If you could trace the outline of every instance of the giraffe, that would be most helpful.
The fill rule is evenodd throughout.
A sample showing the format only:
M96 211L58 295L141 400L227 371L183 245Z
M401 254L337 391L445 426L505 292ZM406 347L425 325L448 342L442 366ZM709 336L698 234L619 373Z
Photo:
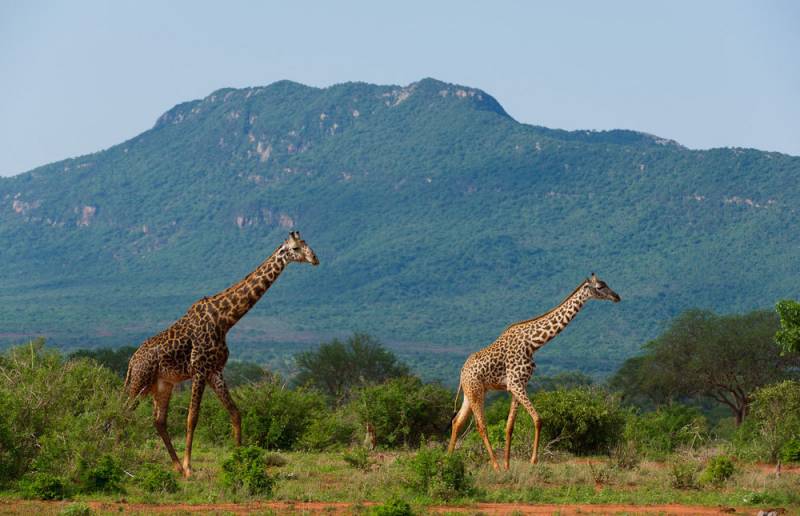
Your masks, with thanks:
M620 302L620 296L593 273L555 308L538 317L512 324L489 346L469 356L461 371L459 391L463 389L464 396L461 408L453 417L452 430L448 453L452 453L455 448L459 431L468 418L471 410L475 418L478 431L490 456L493 469L500 470L486 432L483 409L485 394L490 390L502 390L510 392L512 397L505 432L505 469L509 469L511 437L518 407L522 405L532 417L535 429L531 463L536 464L541 425L541 421L527 394L527 384L535 368L532 355L564 329L590 298Z
M130 359L125 381L125 390L133 408L141 395L152 394L154 425L165 445L177 472L187 478L191 476L191 456L193 435L198 419L201 400L206 383L211 386L230 416L236 446L241 445L241 418L228 390L222 372L229 354L226 342L226 334L256 303L276 280L289 262L306 262L316 266L319 262L315 254L297 232L291 232L289 236L272 254L244 279L215 295L203 298L194 303L183 316L165 330L143 342ZM187 421L186 445L182 465L167 432L167 412L172 391L175 385L187 379L192 379L191 399Z

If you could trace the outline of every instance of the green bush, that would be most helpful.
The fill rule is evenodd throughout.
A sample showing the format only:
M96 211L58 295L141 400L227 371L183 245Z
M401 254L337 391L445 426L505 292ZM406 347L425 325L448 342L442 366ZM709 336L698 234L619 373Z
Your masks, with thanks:
M435 499L447 500L469 494L473 489L473 481L467 470L464 458L460 453L447 454L444 450L438 447L433 448L422 447L415 455L406 460L404 464L408 475L408 486L418 494L425 495Z
M276 453L267 453L264 457L264 461L266 466L271 467L280 467L284 466L288 463L287 459L283 456Z
M141 451L139 444L153 432L150 419L125 410L121 389L121 380L110 370L89 359L64 360L58 352L44 347L42 340L12 348L0 355L0 411L3 415L0 422L0 483L7 483L22 477L28 472L49 473L70 483L79 481L79 470L82 463L95 464L105 455L113 456L120 464L135 464Z
M748 418L738 433L736 440L739 445L736 452L751 450L755 450L756 458L773 462L778 460L786 446L800 435L800 382L788 380L760 388L753 393L751 410Z
M618 442L625 420L625 413L621 408L617 398L599 389L590 387L580 387L574 389L545 392L539 393L535 398L536 408L542 418L542 426L545 439L553 440L557 439L556 448L578 454L587 454L607 452Z
M19 490L24 498L47 500L58 500L68 498L69 493L67 485L63 478L49 473L37 472L33 472L25 476L19 483Z
M355 422L348 419L343 411L331 412L333 413L324 414L311 422L299 443L299 447L306 450L318 451L322 451L339 448L349 445L353 440L357 428Z
M381 505L376 506L371 511L372 516L413 516L414 513L410 505L406 501L394 498Z
M647 455L656 458L661 458L673 452L681 446L693 446L706 440L708 436L708 424L706 419L697 408L679 404L671 404L640 415L630 415L627 419L624 431L625 440L635 443L640 450Z
M438 384L426 384L416 377L402 377L390 380L383 384L367 387L359 391L354 402L354 408L363 426L370 423L375 430L377 444L385 446L409 446L418 444L424 437L441 435L449 422L452 412L452 393Z
M700 469L700 465L694 458L686 456L679 455L674 457L669 464L670 481L672 486L677 489L694 489L698 487L698 473Z
M366 470L370 469L372 462L370 458L369 452L366 448L358 447L344 453L342 457L345 462L350 466L357 469Z
M161 466L156 464L145 464L139 472L138 483L147 493L175 493L178 489L178 485L176 475L173 471L165 469Z
M86 504L82 502L77 502L66 506L59 512L59 516L91 516L93 513L92 509Z
M78 469L78 474L82 490L89 493L100 492L109 493L122 491L122 482L124 473L121 466L115 458L107 454L100 458L96 464L92 465L85 461L81 460Z
M626 440L618 443L611 449L610 457L616 467L626 470L631 470L635 469L640 465L642 458L640 451L634 442Z
M735 471L734 465L730 458L726 456L717 456L710 459L706 467L700 477L700 483L708 485L721 485L731 477Z
M584 455L610 452L619 441L625 422L626 414L616 397L596 387L582 386L573 388L538 392L532 398L532 404L541 417L542 427L540 442L540 451L552 442L551 449ZM511 399L505 396L488 407L486 420L490 422L489 431L491 443L505 443L505 426ZM512 450L517 454L530 455L534 432L532 421L524 408L520 407L512 440ZM469 439L476 445L480 442L476 431Z
M276 449L289 450L294 448L306 432L311 424L325 409L325 402L321 395L315 392L302 389L290 390L275 380L241 386L236 392L241 400L240 407L242 415L245 439L250 443L265 449Z
M781 453L781 457L784 462L800 462L800 437L795 437L785 443L782 448Z
M251 496L256 495L267 496L271 494L276 480L267 473L263 449L255 446L238 447L222 464L222 472L221 477L223 485L235 492L240 492Z

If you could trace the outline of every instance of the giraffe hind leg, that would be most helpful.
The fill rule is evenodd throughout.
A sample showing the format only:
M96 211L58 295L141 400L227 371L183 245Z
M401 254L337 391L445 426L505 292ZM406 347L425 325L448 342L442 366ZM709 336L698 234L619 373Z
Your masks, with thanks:
M206 382L204 376L200 374L195 374L192 379L192 389L190 405L187 420L186 446L184 451L183 470L183 476L188 479L191 475L191 457L193 440L193 436L199 416L200 409L200 405Z
M469 400L465 395L461 407L454 417L451 424L451 436L448 448L448 453L452 453L455 449L457 442L459 433L464 424L468 419L470 415L470 407Z
M504 455L505 469L508 470L510 465L510 454L513 429L519 404L512 394L510 407L505 432L505 446Z
M485 392L481 389L471 389L464 385L465 397L469 397L469 403L473 413L476 423L477 429L483 441L491 460L492 466L495 471L499 471L499 467L492 447L487 434L484 412L484 400Z

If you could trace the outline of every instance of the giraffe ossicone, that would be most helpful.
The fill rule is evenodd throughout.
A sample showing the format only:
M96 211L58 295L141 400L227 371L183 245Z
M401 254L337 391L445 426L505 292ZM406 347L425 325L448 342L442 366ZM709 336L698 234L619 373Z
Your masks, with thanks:
M230 395L222 373L229 354L226 342L226 334L260 299L290 262L303 262L318 265L317 255L294 230L283 243L263 262L242 280L215 295L203 298L193 304L184 315L165 330L143 342L130 359L125 381L125 390L133 406L140 396L151 394L153 398L154 425L165 445L177 472L188 478L191 474L191 456L193 436L199 415L200 403L206 383L211 386L230 415L236 445L241 445L241 416ZM192 379L192 391L187 423L186 445L183 462L180 462L167 431L167 412L172 391L175 385L188 379Z
M489 454L492 465L496 471L499 467L486 432L483 408L486 393L491 390L509 391L512 397L505 432L504 468L509 469L511 437L518 407L522 405L530 415L534 423L534 438L531 463L537 463L541 421L527 394L527 385L534 369L533 354L564 329L590 298L620 302L620 296L593 273L555 308L535 318L512 324L489 346L469 356L461 371L459 391L463 390L464 396L461 408L453 416L450 442L448 449L450 453L455 449L459 431L472 413L475 418L478 431Z

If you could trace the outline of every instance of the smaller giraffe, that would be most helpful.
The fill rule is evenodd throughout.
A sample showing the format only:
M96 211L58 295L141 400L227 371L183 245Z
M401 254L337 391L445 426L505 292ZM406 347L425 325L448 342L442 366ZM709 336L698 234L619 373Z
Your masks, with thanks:
M505 431L505 469L509 469L511 437L518 407L522 405L532 417L535 429L531 463L535 464L537 460L541 421L527 394L527 385L535 367L532 355L564 329L590 298L620 302L620 296L592 272L591 277L582 282L573 293L552 310L538 317L512 324L489 346L469 356L462 368L459 387L464 393L463 403L459 411L453 416L451 436L448 453L455 449L459 431L468 418L471 411L475 418L478 431L490 456L493 469L500 470L486 432L483 409L485 396L488 390L503 390L511 393L512 399Z
M297 232L292 232L286 240L260 265L243 279L215 295L203 298L194 303L183 316L165 330L142 343L130 359L125 382L125 390L134 407L141 395L152 394L154 425L165 445L177 472L188 478L191 474L191 456L194 431L198 420L202 396L206 384L210 385L230 415L236 445L241 445L241 416L231 397L223 376L223 370L229 354L225 335L262 297L290 262L305 262L316 266L320 263L316 255ZM188 379L192 379L192 392L187 422L186 445L182 465L167 432L167 412L172 391L175 385Z

